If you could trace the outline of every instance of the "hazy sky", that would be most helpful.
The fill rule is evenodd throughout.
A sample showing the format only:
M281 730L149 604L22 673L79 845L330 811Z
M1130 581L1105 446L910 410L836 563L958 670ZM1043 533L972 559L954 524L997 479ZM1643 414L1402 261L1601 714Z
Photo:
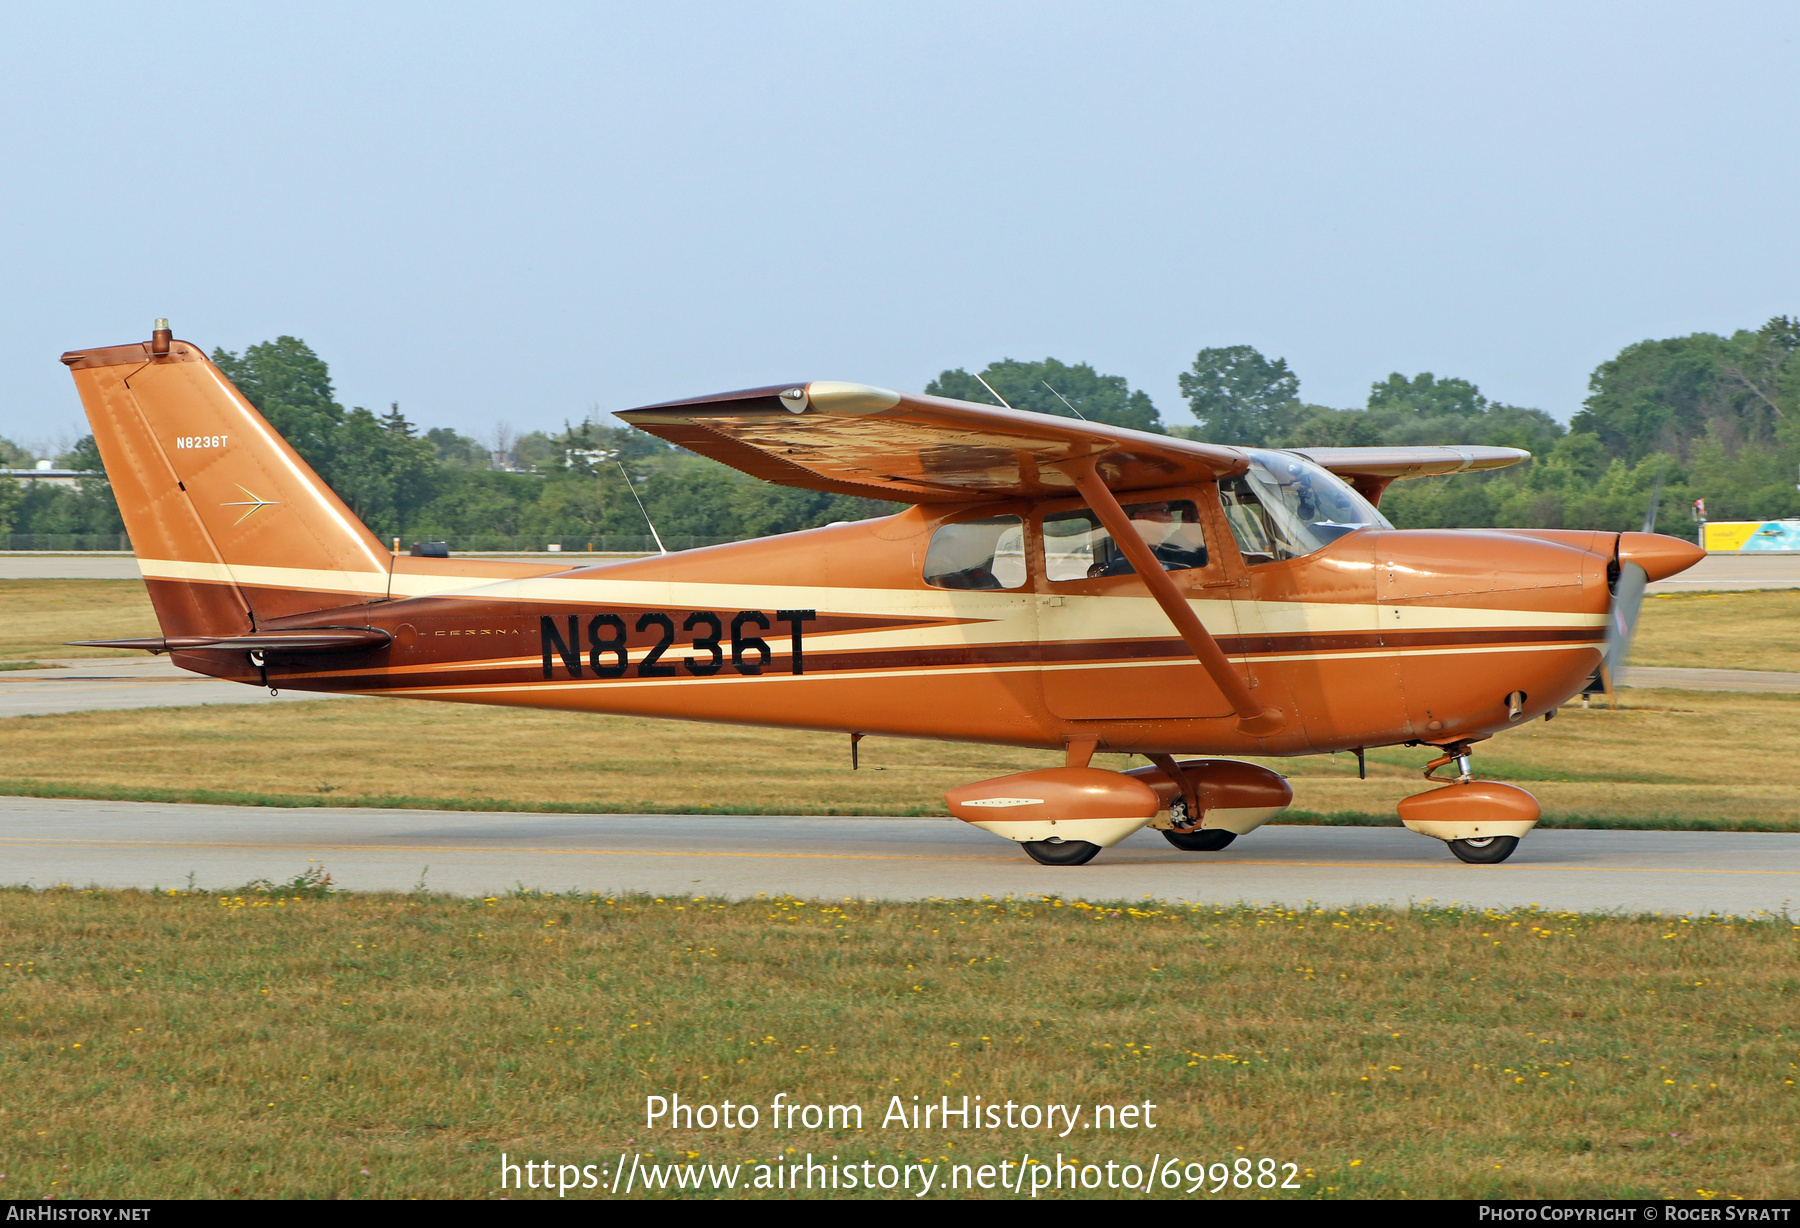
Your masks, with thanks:
M341 399L484 435L499 418L525 429L646 402L773 382L830 377L916 390L943 367L1051 355L1127 376L1173 418L1185 418L1174 378L1201 347L1247 342L1291 361L1308 400L1350 406L1390 370L1462 375L1496 398L1570 415L1595 364L1641 338L1756 326L1772 314L1800 312L1800 5L1768 4L991 4L904 4L8 5L0 54L0 434L31 442L87 433L60 351L144 339L156 315L208 349L297 334L330 361Z

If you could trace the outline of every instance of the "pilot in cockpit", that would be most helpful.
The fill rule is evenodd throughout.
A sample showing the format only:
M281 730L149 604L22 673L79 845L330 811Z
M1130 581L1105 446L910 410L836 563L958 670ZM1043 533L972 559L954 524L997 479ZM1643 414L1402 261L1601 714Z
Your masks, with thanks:
M1204 567L1208 560L1194 502L1179 500L1132 505L1124 508L1134 527L1166 571L1173 571ZM1101 555L1088 570L1089 578L1114 575L1133 574L1135 570L1128 559L1108 537L1096 543L1096 554Z

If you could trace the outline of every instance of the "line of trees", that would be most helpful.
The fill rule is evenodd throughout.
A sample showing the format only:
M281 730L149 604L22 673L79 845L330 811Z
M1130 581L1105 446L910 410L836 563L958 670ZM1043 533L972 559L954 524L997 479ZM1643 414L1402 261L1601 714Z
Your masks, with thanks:
M1543 411L1490 401L1465 379L1394 375L1373 385L1363 408L1337 409L1306 403L1285 360L1268 360L1248 346L1203 350L1181 378L1182 391L1200 425L1173 429L1191 438L1272 447L1462 444L1522 447L1534 453L1530 463L1491 473L1397 483L1383 499L1383 511L1401 527L1529 527L1615 530L1640 527L1659 480L1664 491L1656 527L1663 532L1693 538L1692 500L1704 497L1710 519L1770 519L1800 515L1800 320L1782 316L1726 337L1705 333L1630 345L1592 372L1585 404L1566 429Z
M1761 519L1800 515L1800 320L1782 316L1727 337L1706 333L1630 345L1591 374L1587 401L1566 428L1545 411L1492 401L1461 378L1394 373L1374 384L1361 407L1335 408L1307 402L1288 363L1243 345L1201 350L1178 384L1196 424L1165 424L1148 394L1085 363L1002 359L973 374L962 368L943 371L924 388L927 393L1222 443L1274 447L1470 444L1522 447L1534 453L1531 463L1492 473L1404 482L1389 488L1382 509L1401 527L1524 527L1622 529L1639 527L1656 484L1664 490L1658 529L1691 537L1690 500L1704 497L1712 519ZM644 532L644 507L664 536L753 537L881 514L893 505L774 486L602 418L596 409L577 424L515 436L502 425L486 443L443 427L422 431L393 404L382 414L337 403L327 364L300 339L284 336L213 360L377 535L468 542L499 537L577 540ZM118 533L122 527L90 437L56 459L59 466L96 472L73 488L0 481L0 533ZM30 468L32 456L0 438L0 467Z

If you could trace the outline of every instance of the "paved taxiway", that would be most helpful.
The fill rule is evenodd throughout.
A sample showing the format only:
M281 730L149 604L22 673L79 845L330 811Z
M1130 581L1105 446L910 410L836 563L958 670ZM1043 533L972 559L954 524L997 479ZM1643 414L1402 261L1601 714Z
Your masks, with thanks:
M277 698L264 688L208 678L181 670L165 657L88 658L60 661L54 669L0 671L0 718L94 710L113 710L189 705L263 703L328 698L332 696L284 689Z
M428 889L475 896L511 889L692 893L724 898L786 893L813 899L970 897L1055 893L1085 899L1399 905L1426 900L1484 906L1643 912L1800 912L1800 834L1542 831L1529 835L1511 861L1498 866L1464 866L1436 841L1396 828L1268 827L1217 854L1178 853L1152 832L1141 832L1082 868L1040 867L999 839L950 819L505 814L353 809L287 809L0 798L0 882L40 886L171 887L229 888L257 878L285 881L317 862L345 889L409 890L424 876Z

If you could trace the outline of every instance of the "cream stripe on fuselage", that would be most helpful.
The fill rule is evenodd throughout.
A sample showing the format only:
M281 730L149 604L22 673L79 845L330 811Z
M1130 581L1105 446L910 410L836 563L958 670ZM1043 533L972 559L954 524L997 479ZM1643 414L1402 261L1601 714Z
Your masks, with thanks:
M340 571L139 558L138 564L145 579L157 579L233 583L243 586L331 592L348 592L377 597L387 596L389 574L384 571Z

